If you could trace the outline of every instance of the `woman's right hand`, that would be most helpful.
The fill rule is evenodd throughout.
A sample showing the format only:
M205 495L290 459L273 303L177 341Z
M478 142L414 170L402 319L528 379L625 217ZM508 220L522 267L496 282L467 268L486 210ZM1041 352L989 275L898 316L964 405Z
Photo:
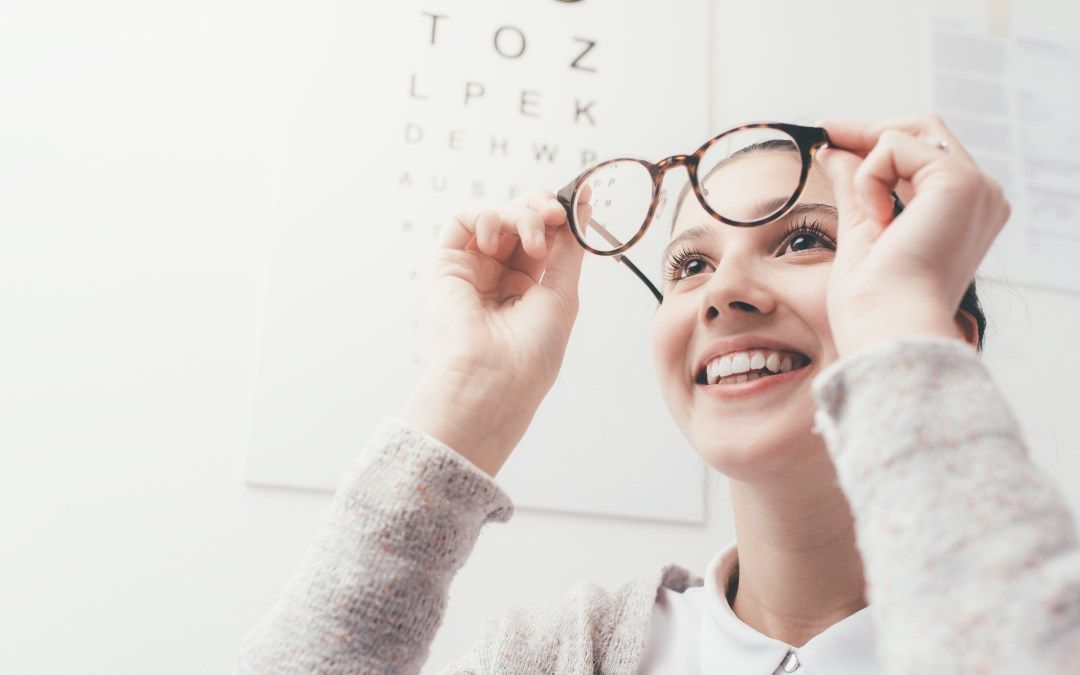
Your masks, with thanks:
M494 476L520 440L544 397L556 380L578 309L578 284L584 251L571 234L563 206L547 191L538 190L493 208L460 211L441 231L429 271L427 305L424 322L430 356L428 369L398 417L408 424L430 434Z

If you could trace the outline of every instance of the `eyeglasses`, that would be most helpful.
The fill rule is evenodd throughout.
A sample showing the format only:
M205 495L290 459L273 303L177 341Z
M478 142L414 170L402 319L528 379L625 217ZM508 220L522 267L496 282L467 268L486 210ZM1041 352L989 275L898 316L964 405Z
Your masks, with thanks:
M679 194L674 207L677 213L691 188L706 213L726 224L743 227L759 226L783 217L794 207L805 187L815 151L831 141L823 128L781 123L752 123L730 129L708 140L691 155L674 155L653 163L639 158L615 158L590 167L558 192L557 197L566 210L573 235L582 247L599 256L614 256L648 286L659 303L664 297L646 276L623 253L640 240L667 197L662 187L664 174L674 166L686 166L690 182Z

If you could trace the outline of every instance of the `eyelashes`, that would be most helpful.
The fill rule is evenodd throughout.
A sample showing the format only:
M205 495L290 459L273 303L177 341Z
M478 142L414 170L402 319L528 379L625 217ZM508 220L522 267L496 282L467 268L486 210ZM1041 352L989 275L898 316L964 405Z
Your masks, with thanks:
M804 219L790 224L785 227L775 251L778 256L798 253L818 249L835 250L836 246L835 240L829 233L825 226L819 222ZM680 275L685 264L693 261L708 262L707 257L692 244L683 244L673 250L664 264L663 276L665 280L673 282L686 277ZM808 237L818 244L811 247L798 249L789 252L787 249L804 237Z

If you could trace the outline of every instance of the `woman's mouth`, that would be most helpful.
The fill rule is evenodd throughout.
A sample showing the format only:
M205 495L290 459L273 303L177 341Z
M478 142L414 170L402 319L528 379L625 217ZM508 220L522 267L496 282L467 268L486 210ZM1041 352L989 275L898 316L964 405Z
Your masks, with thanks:
M722 387L775 378L779 380L789 380L798 371L809 365L811 361L806 355L796 352L760 348L738 351L718 356L710 360L697 374L694 380L696 384Z

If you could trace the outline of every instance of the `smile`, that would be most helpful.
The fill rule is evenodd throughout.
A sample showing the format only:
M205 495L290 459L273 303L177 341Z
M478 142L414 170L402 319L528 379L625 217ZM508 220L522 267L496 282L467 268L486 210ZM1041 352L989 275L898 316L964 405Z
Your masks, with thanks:
M810 363L809 357L797 352L761 348L737 351L711 358L697 373L694 380L696 384L727 386L774 378L786 380L792 379L786 376L804 368Z
M735 399L755 395L767 389L771 389L800 378L809 371L810 358L798 352L763 349L752 349L724 355L711 359L695 378L695 383L699 385L703 394L720 399Z

